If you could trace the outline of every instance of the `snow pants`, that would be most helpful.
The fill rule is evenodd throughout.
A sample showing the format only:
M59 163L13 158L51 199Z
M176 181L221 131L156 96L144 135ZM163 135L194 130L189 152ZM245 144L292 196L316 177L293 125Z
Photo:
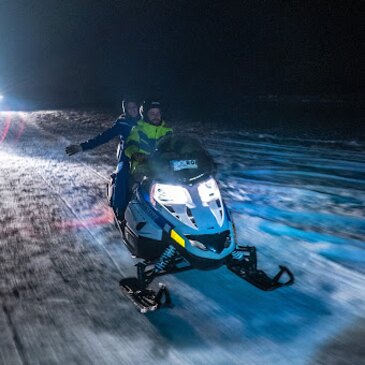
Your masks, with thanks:
M112 178L113 180L111 184L111 190L110 203L118 218L122 219L126 208L128 204L129 200L129 173L130 169L129 162L121 161L123 162L119 162L115 173Z

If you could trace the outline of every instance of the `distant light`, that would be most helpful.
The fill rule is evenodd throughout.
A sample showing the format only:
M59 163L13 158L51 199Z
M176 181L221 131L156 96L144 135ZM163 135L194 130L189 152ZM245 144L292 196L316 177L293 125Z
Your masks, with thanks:
M0 96L0 103L4 98L4 97L1 93Z

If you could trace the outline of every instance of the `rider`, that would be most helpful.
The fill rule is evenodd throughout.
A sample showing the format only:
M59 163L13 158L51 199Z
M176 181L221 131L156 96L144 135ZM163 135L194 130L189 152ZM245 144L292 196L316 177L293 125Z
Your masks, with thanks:
M145 101L141 109L143 117L132 130L126 142L125 153L126 156L131 159L131 173L134 180L137 181L141 180L147 171L146 161L155 148L158 141L163 137L172 132L172 129L166 126L166 123L162 120L161 109L161 105L159 101Z
M119 135L119 143L117 155L118 160L118 164L115 172L112 176L113 182L111 187L112 191L110 199L110 204L113 208L118 218L122 218L128 201L128 188L129 166L129 157L126 156L124 152L124 145L132 129L141 118L139 107L140 103L134 98L125 98L121 104L123 113L116 121L113 126L95 137L82 143L78 144L70 145L66 147L66 153L70 156L77 153L93 149L101 145L106 143Z

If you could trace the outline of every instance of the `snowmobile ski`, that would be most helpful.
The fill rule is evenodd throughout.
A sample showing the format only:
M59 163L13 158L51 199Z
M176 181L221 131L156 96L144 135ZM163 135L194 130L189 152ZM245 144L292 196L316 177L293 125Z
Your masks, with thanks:
M272 279L262 270L257 269L257 264L256 247L246 246L243 247L238 247L232 255L232 259L228 262L227 267L228 269L240 277L256 287L264 291L271 291L281 287L290 285L294 283L294 277L290 270L286 266L279 265L280 270L278 272ZM280 281L285 274L288 279L284 282Z
M163 306L168 306L171 304L171 300L169 292L167 288L164 284L159 284L160 288L157 293L154 290L146 288L142 290L140 288L139 282L137 278L127 278L120 281L120 286L123 292L133 303L136 306L140 313L145 313L149 312L154 311Z

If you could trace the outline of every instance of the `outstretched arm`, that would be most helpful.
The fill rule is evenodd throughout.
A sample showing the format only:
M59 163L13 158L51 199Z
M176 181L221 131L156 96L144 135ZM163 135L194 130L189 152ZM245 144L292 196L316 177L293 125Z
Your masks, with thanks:
M106 130L95 137L86 141L86 142L81 143L80 146L82 149L82 151L93 149L99 146L108 142L112 139L120 134L120 125L121 123L116 122L112 127Z
M101 133L95 137L85 142L79 144L75 144L67 146L65 150L68 155L71 156L77 153L88 150L93 149L101 145L106 143L115 137L119 135L124 135L129 132L130 128L127 123L122 121L118 120L112 127Z

